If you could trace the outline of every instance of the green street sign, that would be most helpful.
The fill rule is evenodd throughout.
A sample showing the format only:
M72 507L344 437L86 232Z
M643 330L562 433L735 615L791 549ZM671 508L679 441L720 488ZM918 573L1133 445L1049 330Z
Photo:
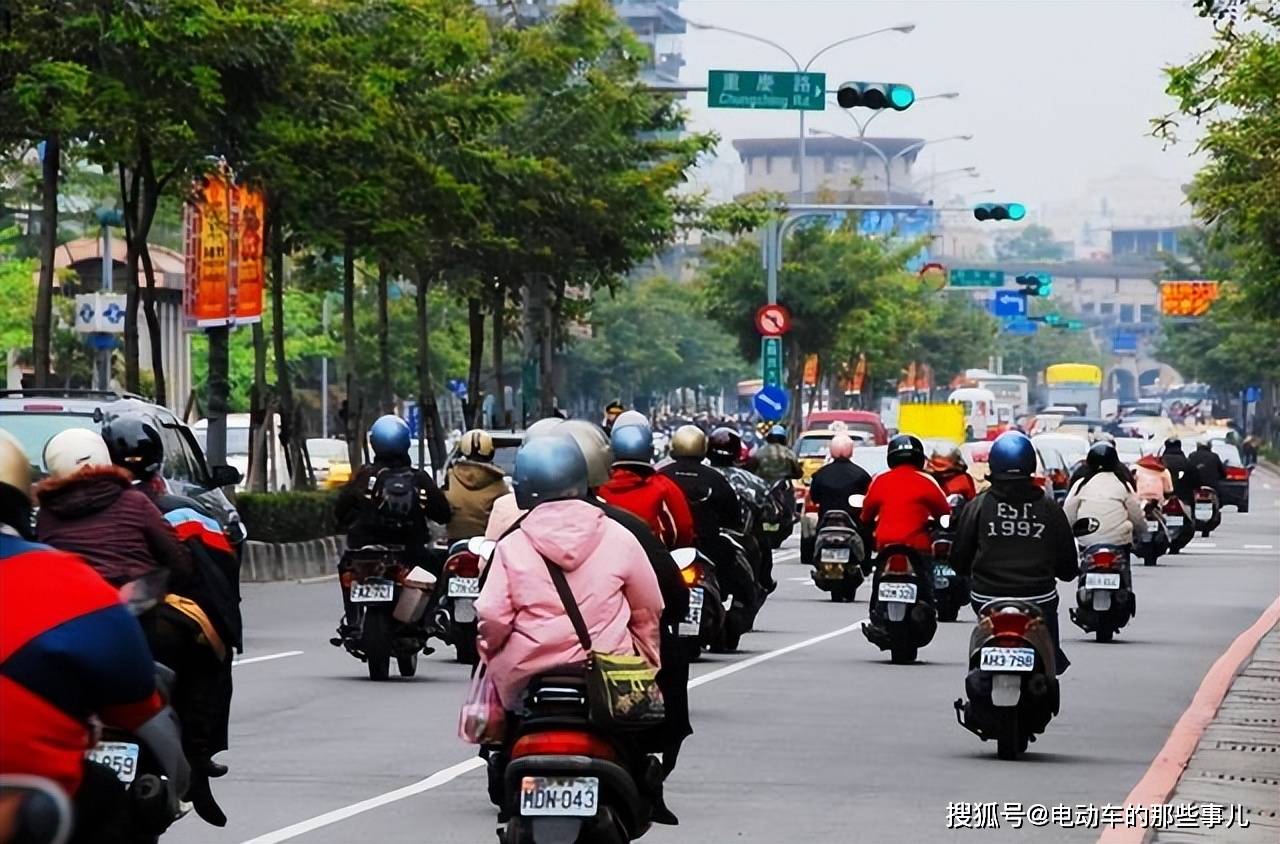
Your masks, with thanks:
M782 342L780 337L763 337L762 341L761 364L762 379L765 385L781 385L782 381L783 359Z
M1084 325L1082 321L1074 320L1068 320L1065 325L1068 330L1075 331L1079 331L1084 329Z
M999 270L975 269L951 269L949 273L949 286L968 288L979 287L983 288L990 287L1004 287L1005 273Z
M708 106L714 108L801 110L825 110L825 73L808 72L709 70L707 89Z

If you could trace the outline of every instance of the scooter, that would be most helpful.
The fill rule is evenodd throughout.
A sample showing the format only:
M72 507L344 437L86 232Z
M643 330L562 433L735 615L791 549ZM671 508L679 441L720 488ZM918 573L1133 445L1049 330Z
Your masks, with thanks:
M1144 513L1146 520L1146 531L1143 537L1134 544L1134 554L1141 558L1145 566L1156 566L1160 556L1168 552L1170 544L1169 534L1162 517L1161 508L1157 501L1148 501L1144 506Z
M768 498L768 516L761 526L766 542L771 550L777 550L792 533L796 522L795 493L790 480L783 479L775 482L769 487Z
M617 737L597 729L590 723L586 679L580 671L565 671L534 677L527 690L525 716L520 720L502 776L503 807L509 817L501 836L502 844L529 844L589 842L604 844L625 844L642 836L650 828L654 802L661 789L662 771L657 759L633 749Z
M710 559L693 548L681 548L673 551L672 556L681 569L682 580L689 589L689 608L684 619L679 623L677 632L681 648L690 662L700 659L704 648L715 648L723 639L726 614L714 564Z
M1132 589L1129 554L1126 547L1100 544L1088 547L1081 554L1081 573L1079 577L1077 593L1077 607L1070 610L1070 616L1073 622L1087 633L1094 633L1098 642L1110 642L1116 632L1122 629L1136 613L1136 599Z
M1169 539L1169 553L1176 555L1195 537L1195 522L1185 503L1175 496L1166 500L1163 506L1163 519Z
M830 593L832 602L852 602L865 576L863 569L865 558L864 546L856 525L855 517L842 510L832 510L819 517L814 545L812 564L814 568L811 576L817 588ZM863 496L855 495L850 500L855 512L861 508Z
M474 605L480 594L481 580L481 563L491 556L495 543L482 537L475 537L469 540L458 540L450 546L438 589L440 597L434 615L434 621L443 639L454 647L457 662L474 666L478 662L477 639L477 618Z
M965 681L966 697L953 702L958 722L984 741L995 739L999 759L1013 760L1026 750L1028 743L1042 733L1059 710L1060 690L1056 675L1053 644L1042 609L1034 603L1016 599L998 599L981 606L978 623L971 634L969 649L969 670Z
M753 564L751 550L756 545L748 539L750 533L739 533L728 530L721 530L721 540L733 550L733 557L717 567L717 583L721 590L721 599L725 614L721 637L710 646L717 652L732 652L737 650L742 635L752 629L756 617L767 594L760 584L758 563Z
M916 660L919 648L926 646L937 632L937 614L934 605L924 597L919 571L932 571L932 566L914 549L907 546L893 545L882 550L876 564L876 574L873 580L873 600L869 615L869 622L862 627L864 637L881 649L890 651L893 664L911 664Z
M66 792L56 783L43 777L15 774L0 774L0 815L6 818L12 838L3 839L18 844L65 844L70 839L74 818L72 804Z
M436 584L436 577L420 567L409 568L403 562L404 548L392 546L369 546L347 550L341 567L340 580L356 610L354 623L340 625L338 637L330 640L331 644L344 647L348 652L365 663L371 680L381 681L388 679L390 660L395 658L400 676L408 678L416 674L419 653L426 649L430 631L421 623Z
M1206 538L1221 524L1221 508L1219 499L1214 489L1208 486L1201 486L1196 490L1193 504L1194 530L1199 531L1202 537Z
M952 508L952 514L941 517L934 532L933 549L934 566L933 572L934 599L936 604L939 622L956 622L961 608L970 603L970 590L967 578L957 573L948 563L960 511L966 503L962 495L952 495L947 499Z

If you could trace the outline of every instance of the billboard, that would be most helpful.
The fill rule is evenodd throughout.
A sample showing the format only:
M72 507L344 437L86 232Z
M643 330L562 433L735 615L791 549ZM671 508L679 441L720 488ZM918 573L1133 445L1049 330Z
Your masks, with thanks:
M1192 281L1162 281L1160 285L1160 311L1163 316L1190 318L1200 317L1206 314L1212 303L1219 295L1219 281L1194 280Z
M185 309L188 324L198 327L232 326L261 320L265 276L263 240L265 212L264 198L260 192L233 183L224 173L214 173L204 178L196 188L194 200L186 206L184 218L185 229L186 273Z

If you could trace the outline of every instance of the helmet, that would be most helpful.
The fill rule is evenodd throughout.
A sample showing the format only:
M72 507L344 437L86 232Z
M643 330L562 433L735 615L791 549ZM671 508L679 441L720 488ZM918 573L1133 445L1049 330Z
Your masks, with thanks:
M105 442L99 433L83 428L70 428L56 434L45 445L43 454L44 462L53 478L66 478L85 466L112 466L112 461L110 453Z
M612 429L611 442L616 462L650 464L653 451L653 434L648 424L622 424L621 416Z
M1010 431L1002 434L991 444L988 459L990 473L993 480L1028 480L1034 475L1036 468L1036 454L1030 439L1023 433Z
M29 459L18 440L0 428L0 521L24 534L29 532L31 524L31 502L30 498L31 466Z
M923 468L926 460L923 444L919 438L909 434L899 434L889 441L887 451L887 465L891 468L903 464L910 464L918 468Z
M492 437L485 431L478 429L472 429L463 434L459 442L459 450L463 457L469 460L481 462L492 462L495 454L495 447Z
M696 458L700 460L706 456L707 450L707 437L704 431L695 425L687 424L677 429L672 436L670 446L670 453L673 458Z
M137 413L126 413L115 417L104 425L102 433L113 463L128 470L139 480L149 479L160 471L164 460L164 447L159 431L147 417Z
M960 448L955 445L939 445L934 448L929 461L929 468L934 471L966 470L967 466Z
M517 505L524 511L546 502L584 497L588 492L588 473L587 462L574 440L567 436L547 436L527 441L518 451L515 462L513 485Z
M639 425L650 426L649 418L644 414L635 410L627 410L618 415L613 422L613 428Z
M593 489L604 485L608 480L611 467L614 461L614 455L609 438L600 427L586 420L568 420L555 432L571 439L577 446L586 461L588 470L588 485Z
M829 446L829 456L834 460L846 460L851 458L854 450L854 444L852 438L845 434L837 434L831 440Z
M396 415L384 415L375 421L369 431L370 443L376 458L383 458L408 455L412 439L408 424Z
M742 441L741 436L733 429L726 427L719 427L712 431L707 441L707 457L714 466L729 466L741 458Z
M1182 446L1181 440L1175 437L1167 439L1164 444L1164 449L1169 450L1180 451Z
M1090 447L1086 457L1086 463L1089 468L1097 470L1112 471L1119 466L1118 453L1114 444L1107 442L1099 442Z
M528 426L525 432L525 440L546 435L557 429L562 424L567 421L559 417L553 416L540 419L534 422Z
M780 425L773 425L768 431L765 438L767 442L774 443L785 444L787 438L786 429Z

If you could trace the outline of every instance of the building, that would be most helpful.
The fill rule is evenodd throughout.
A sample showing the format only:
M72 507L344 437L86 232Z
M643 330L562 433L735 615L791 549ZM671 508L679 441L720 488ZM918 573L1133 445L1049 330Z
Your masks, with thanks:
M808 199L813 200L820 194L829 201L913 205L921 202L919 190L912 185L913 169L917 156L926 141L916 138L866 138L861 141L849 138L820 136L806 138L804 182ZM746 193L766 191L780 193L794 201L799 199L799 139L795 137L740 139L732 142L744 167L744 189Z
M1190 230L1186 227L1178 226L1146 228L1112 228L1111 233L1111 257L1117 261L1125 261L1137 259L1153 260L1161 253L1177 255L1182 254L1181 238Z

